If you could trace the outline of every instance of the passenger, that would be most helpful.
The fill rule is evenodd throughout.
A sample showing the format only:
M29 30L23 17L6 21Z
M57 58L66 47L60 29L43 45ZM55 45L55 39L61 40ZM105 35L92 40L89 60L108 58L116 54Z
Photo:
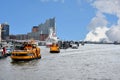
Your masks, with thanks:
M35 55L37 59L38 57L38 51L36 45L37 44L32 44L33 51L34 53L34 57Z
M42 57L38 56L40 55L40 48L38 48L36 44L33 44L34 49L33 47L34 50L35 48L35 54L36 52L37 59Z
M37 48L36 47L36 52L37 58L39 58L39 54L40 50Z
M36 48L36 45L34 44L31 46L34 48Z
M5 55L6 51L6 48L4 46L3 49L2 55Z

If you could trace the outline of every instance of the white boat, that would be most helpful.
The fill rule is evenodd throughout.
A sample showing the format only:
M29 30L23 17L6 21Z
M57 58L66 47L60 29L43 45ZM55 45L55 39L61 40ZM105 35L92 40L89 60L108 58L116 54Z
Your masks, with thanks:
M57 43L58 41L58 36L57 38L55 31L54 33L53 29L50 28L50 32L48 38L46 40L46 46L49 47L54 43Z

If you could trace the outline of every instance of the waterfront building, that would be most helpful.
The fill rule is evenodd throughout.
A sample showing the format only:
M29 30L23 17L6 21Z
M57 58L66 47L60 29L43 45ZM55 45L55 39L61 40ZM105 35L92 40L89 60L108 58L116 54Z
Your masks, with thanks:
M1 30L1 36L2 40L6 40L9 39L9 24L5 23L2 23L1 26L2 30L1 28L2 32Z
M47 20L46 19L45 23L41 23L41 24L37 26L33 26L32 30L33 31L27 34L29 38L32 38L36 40L45 41L49 35L50 33L50 29L52 29L55 33L55 18L51 18Z
M17 36L16 34L16 39L19 40L24 40L28 39L28 35L26 34L18 34Z
M50 33L50 29L52 29L52 30L55 34L55 26L56 28L55 23L55 18L51 18L47 20L46 19L45 23L42 23L37 26L33 26L31 32L29 32L26 34L12 35L11 34L10 39L14 38L15 39L16 37L16 40L23 40L32 39L36 40L45 41L48 37Z
M32 31L33 32L38 32L38 26L33 26Z

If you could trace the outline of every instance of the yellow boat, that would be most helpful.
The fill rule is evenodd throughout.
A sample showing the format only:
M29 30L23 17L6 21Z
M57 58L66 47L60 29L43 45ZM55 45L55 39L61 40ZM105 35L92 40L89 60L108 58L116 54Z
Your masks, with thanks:
M50 47L50 53L59 53L60 51L60 49L57 43L53 43Z
M18 44L15 49L11 54L11 59L14 61L24 61L34 59L40 59L41 57L40 50L39 46L38 48L35 44L28 43L23 44L22 46L18 46Z

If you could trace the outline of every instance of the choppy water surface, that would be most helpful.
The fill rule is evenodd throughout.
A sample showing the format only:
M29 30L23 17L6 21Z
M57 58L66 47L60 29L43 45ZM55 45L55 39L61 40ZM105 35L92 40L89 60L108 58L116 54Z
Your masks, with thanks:
M42 58L38 60L28 61L30 62L24 62L12 63L10 57L5 58L0 60L0 80L120 80L120 45L98 45L88 44L90 45L80 46L79 49L71 49L61 50L61 53L57 54L51 54L49 53L49 49L44 47L41 47L41 50Z

